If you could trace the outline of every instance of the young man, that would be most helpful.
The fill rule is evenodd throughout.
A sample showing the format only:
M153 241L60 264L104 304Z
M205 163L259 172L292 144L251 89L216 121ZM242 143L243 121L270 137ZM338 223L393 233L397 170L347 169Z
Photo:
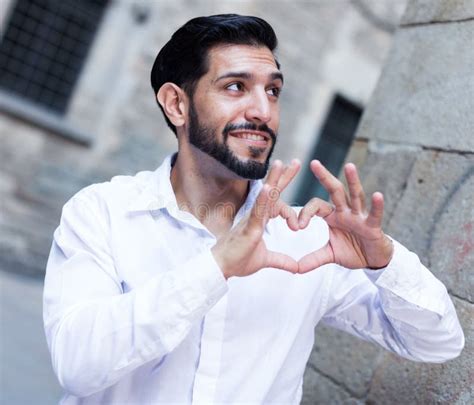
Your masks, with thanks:
M284 80L273 52L278 42L271 27L260 18L231 15L194 18L178 30L158 54L150 78L158 102L178 140L178 153L167 158L155 172L142 172L133 177L116 177L110 182L93 185L79 192L65 205L48 262L44 298L44 322L54 368L66 392L63 404L254 403L299 403L302 392L302 377L313 343L314 327L320 321L374 342L402 356L417 361L441 362L458 356L465 341L446 288L420 263L417 256L382 233L383 196L379 193L372 195L370 212L366 214L365 199L355 166L349 163L345 168L349 191L317 161L311 162L311 170L329 192L334 205L314 198L301 209L293 210L278 197L300 168L297 160L286 166L275 160L263 184L277 136L279 121L278 99Z

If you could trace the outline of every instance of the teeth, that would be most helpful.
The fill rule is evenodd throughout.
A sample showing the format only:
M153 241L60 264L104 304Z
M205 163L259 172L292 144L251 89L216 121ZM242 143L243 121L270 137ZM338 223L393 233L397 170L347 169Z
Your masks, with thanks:
M264 141L265 139L266 138L260 135L253 134L249 134L245 133L246 134L239 134L239 137L245 139L257 141Z

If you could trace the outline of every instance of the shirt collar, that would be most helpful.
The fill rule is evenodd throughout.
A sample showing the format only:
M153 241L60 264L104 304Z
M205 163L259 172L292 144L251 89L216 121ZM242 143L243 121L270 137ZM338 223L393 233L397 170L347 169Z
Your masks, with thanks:
M132 212L139 211L152 211L161 209L170 205L177 205L175 196L171 184L170 177L172 165L176 157L177 153L174 153L167 156L161 165L145 179L142 189L136 197L131 200L128 210Z
M141 211L153 211L172 207L177 209L177 201L172 187L170 178L172 166L177 156L176 152L167 156L159 167L146 178L142 189L137 196L133 198L129 206L128 210L132 212ZM262 180L251 180L249 193L243 206L239 211L240 217L251 209L263 185Z

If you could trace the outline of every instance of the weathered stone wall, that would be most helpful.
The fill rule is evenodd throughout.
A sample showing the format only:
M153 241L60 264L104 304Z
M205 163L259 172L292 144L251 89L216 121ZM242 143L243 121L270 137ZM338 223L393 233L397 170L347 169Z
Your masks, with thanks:
M473 295L474 287L474 165L474 2L467 0L410 0L376 90L364 115L348 160L355 161L361 165L363 181L368 192L383 191L387 201L385 228L388 233L419 254L422 260L447 287L453 299L466 336L466 346L460 357L445 364L437 365L414 363L390 354L342 333L322 327L317 329L315 346L306 372L304 404L348 403L393 404L470 404L474 399L474 356L473 349L474 327Z

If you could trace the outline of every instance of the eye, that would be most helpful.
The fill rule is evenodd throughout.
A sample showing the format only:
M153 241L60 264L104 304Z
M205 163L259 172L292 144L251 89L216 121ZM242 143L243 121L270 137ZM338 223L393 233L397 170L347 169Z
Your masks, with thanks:
M228 90L235 91L243 91L244 87L242 83L238 82L234 82L226 86L227 91Z
M273 87L268 89L267 88L267 93L272 96L278 98L280 96L281 92L281 88L279 87Z

